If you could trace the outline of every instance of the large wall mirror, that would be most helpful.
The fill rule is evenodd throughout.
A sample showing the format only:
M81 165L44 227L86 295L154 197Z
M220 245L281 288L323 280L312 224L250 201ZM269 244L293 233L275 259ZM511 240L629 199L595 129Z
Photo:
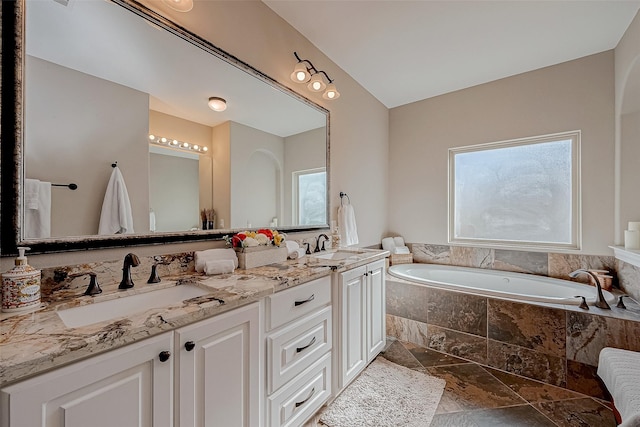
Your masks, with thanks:
M81 248L80 242L90 242L96 247L211 238L237 229L271 227L287 230L310 230L328 226L328 111L295 93L205 41L131 0L79 1L40 0L17 3L17 33L23 32L17 60L24 67L17 77L16 115L22 122L22 139L16 130L18 151L16 233L18 243L50 250ZM210 97L225 99L226 110L218 112L207 106Z

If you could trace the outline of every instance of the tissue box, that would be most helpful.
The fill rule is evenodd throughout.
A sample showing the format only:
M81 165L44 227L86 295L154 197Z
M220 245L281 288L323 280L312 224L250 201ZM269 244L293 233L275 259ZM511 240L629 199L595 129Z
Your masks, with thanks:
M255 246L257 247L243 248L234 248L236 251L238 259L238 268L243 269L249 269L275 263L286 262L288 253L286 246L279 247L275 246Z
M407 254L391 254L389 259L390 263L390 265L413 263L413 255L414 254L411 253Z

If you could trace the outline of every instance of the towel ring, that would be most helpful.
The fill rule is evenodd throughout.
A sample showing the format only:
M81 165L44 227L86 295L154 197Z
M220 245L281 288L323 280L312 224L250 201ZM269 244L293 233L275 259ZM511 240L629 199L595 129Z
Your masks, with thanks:
M341 206L343 206L343 198L346 197L348 201L349 204L351 204L349 196L345 193L344 192L340 192L339 194L341 201Z

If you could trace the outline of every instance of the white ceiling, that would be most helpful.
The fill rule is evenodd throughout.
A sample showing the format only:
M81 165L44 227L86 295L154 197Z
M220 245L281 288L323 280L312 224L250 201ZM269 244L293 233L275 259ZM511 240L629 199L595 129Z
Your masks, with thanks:
M573 1L427 1L381 0L377 1L262 0L273 10L294 27L381 102L390 108L589 55L615 48L640 7L640 0ZM308 57L319 68L331 73L321 62ZM301 57L306 58L306 53L299 51ZM336 80L336 85L340 91L340 81Z

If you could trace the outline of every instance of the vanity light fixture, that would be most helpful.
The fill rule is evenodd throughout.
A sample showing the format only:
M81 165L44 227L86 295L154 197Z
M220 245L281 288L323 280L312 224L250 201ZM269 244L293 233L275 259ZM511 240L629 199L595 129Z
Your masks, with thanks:
M329 100L337 99L340 95L332 79L323 70L317 70L309 60L301 59L295 51L294 55L298 61L290 77L296 83L308 83L307 88L313 92L320 92L325 91L322 95L323 98ZM326 83L322 77L323 74L328 83Z
M208 147L204 146L200 146L195 144L191 144L183 141L179 141L175 139L171 139L164 137L156 136L150 133L149 138L150 144L165 146L180 150L199 154L203 154L208 151Z
M227 106L226 100L222 98L218 97L210 97L208 101L208 105L210 109L217 112L221 112L226 110Z
M162 0L163 3L170 7L170 8L180 12L189 12L193 7L193 0Z

